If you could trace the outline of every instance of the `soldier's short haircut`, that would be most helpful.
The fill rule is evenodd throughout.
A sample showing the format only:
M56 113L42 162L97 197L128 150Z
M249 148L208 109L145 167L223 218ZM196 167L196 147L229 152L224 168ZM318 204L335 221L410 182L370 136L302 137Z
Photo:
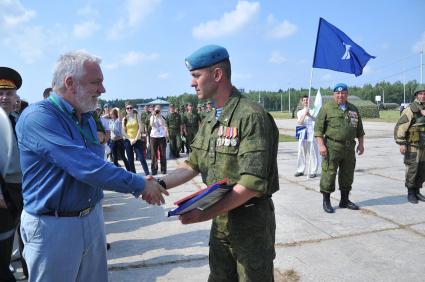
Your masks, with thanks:
M223 70L226 77L230 82L231 80L231 64L229 60L230 59L226 59L226 60L220 62L216 64L211 67L210 66L210 70L212 70L217 67Z

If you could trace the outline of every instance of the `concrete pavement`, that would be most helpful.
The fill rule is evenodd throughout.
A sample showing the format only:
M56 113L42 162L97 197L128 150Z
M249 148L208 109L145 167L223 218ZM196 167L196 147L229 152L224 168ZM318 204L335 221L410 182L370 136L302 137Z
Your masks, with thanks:
M275 281L424 281L425 251L425 202L414 205L407 202L404 184L404 166L397 146L392 139L393 124L365 122L365 154L358 157L351 199L362 207L360 212L337 208L339 197L338 191L332 194L332 202L337 211L333 214L326 214L322 209L322 199L319 189L319 178L294 177L296 164L297 146L296 142L280 143L278 155L280 190L272 196L275 204L277 225L276 238ZM104 209L107 240L112 246L108 254L109 281L206 281L208 277L208 243L210 222L182 226L176 218L166 218L166 212L173 207L174 201L204 187L199 176L188 183L172 190L164 206L150 206L130 196L111 192L105 192ZM295 125L294 120L278 120L280 131L293 133ZM185 158L168 161L169 174Z

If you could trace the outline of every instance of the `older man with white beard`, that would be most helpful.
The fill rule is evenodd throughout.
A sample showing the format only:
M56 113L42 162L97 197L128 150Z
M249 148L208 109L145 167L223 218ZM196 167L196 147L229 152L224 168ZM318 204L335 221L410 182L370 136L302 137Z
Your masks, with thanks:
M24 208L21 219L21 228L25 249L24 254L29 270L29 281L107 281L106 245L101 201L104 189L125 193L130 193L137 197L142 194L144 199L153 205L165 202L161 193L168 194L156 181L139 176L121 169L103 159L103 147L100 145L92 112L96 107L100 95L106 91L103 85L103 76L100 66L100 59L82 51L76 51L63 54L56 64L53 77L53 92L49 98L30 106L20 117L17 128L23 174L23 186Z

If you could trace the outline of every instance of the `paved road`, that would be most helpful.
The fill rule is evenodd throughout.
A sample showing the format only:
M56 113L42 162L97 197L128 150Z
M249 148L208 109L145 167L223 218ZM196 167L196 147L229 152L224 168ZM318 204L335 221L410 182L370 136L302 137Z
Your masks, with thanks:
M365 123L366 134L364 155L358 157L351 199L361 206L360 212L337 208L339 193L332 194L332 202L336 210L335 214L324 214L321 204L321 195L318 189L319 178L310 179L293 177L296 164L296 142L280 144L278 159L279 167L280 191L274 194L277 222L275 272L276 281L424 281L425 251L425 202L414 205L407 203L404 185L404 168L398 150L392 139L392 124L378 123ZM104 207L107 237L112 246L108 254L109 281L206 281L208 277L208 242L210 222L184 226L175 218L167 218L166 214L176 200L202 187L201 179L197 177L187 184L172 190L165 206L150 206L129 196L111 192L106 193ZM293 128L291 121L277 121L282 130ZM169 161L169 174L184 159ZM370 131L380 131L379 135Z

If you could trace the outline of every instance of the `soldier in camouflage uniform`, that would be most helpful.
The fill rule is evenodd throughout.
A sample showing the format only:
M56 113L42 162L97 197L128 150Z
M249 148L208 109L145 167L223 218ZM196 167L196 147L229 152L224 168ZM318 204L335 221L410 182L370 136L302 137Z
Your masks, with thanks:
M169 112L166 118L166 123L168 130L168 136L170 147L170 151L171 153L174 158L180 158L178 145L180 142L179 140L182 133L182 125L180 115L175 111L175 107L174 104L170 104L169 107Z
M407 198L410 203L417 204L418 200L425 201L425 197L419 192L425 180L425 84L419 84L415 90L415 95L416 97L413 103L403 110L402 114L395 127L394 136L396 143L400 145L400 153L404 155L404 163L406 167L405 185L408 190L408 194Z
M149 126L150 114L149 110L148 105L144 105L144 109L142 113L140 114L141 124L141 135L143 152L146 154L147 154L147 146L149 134L148 131Z
M181 140L180 145L180 153L185 153L186 141L186 137L187 133L186 128L185 109L186 110L184 105L181 105L180 108L180 113L181 121L183 129L180 140Z
M192 150L187 161L178 168L173 175L167 176L159 182L164 186L170 188L180 185L201 173L203 181L208 186L226 177L234 188L225 197L209 208L204 210L195 209L179 217L183 224L188 224L213 219L209 242L210 250L209 256L210 272L209 281L273 281L273 260L275 256L275 219L273 202L270 196L279 189L277 161L278 130L272 117L259 105L242 96L238 90L232 86L230 79L231 71L227 51L222 46L210 45L200 49L186 59L186 64L192 75L192 84L200 99L212 98L220 110L208 116L203 122L192 144Z
M342 82L334 86L333 92L334 100L324 105L321 109L315 123L314 134L317 139L321 156L323 157L322 166L322 173L320 181L320 190L323 195L323 208L325 212L331 213L335 212L330 201L330 193L335 192L335 181L338 170L338 176L339 188L341 192L341 197L339 207L353 210L357 210L360 208L349 200L349 194L351 190L354 176L354 171L356 162L355 151L361 155L364 151L363 138L364 140L364 132L361 118L358 109L352 104L347 101L348 95L348 86ZM355 138L359 139L356 150L354 149L356 145Z
M191 152L191 143L195 136L199 128L200 122L201 124L201 119L197 113L193 111L193 107L191 103L189 103L187 107L187 111L184 115L184 123L186 127L186 149L188 153Z

